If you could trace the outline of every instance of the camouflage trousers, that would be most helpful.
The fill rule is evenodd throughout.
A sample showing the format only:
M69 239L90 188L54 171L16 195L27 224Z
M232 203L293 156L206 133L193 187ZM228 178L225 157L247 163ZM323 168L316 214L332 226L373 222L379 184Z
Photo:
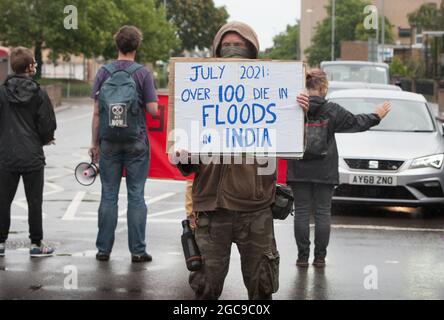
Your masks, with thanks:
M191 273L189 281L197 299L208 300L215 300L220 297L229 266L232 243L236 243L240 254L243 279L248 292L249 300L260 300L271 299L273 293L277 292L279 285L279 254L276 247L272 213L270 208L256 212L236 212L223 210L212 212L199 213L195 233L196 241L203 257L203 266L201 270Z

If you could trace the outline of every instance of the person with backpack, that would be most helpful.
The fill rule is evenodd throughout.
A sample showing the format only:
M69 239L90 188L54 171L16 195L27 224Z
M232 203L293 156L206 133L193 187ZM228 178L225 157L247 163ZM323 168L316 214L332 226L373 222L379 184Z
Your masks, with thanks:
M309 108L307 114L308 121L306 127L307 145L303 160L288 160L287 183L293 190L295 208L294 221L294 232L298 249L298 259L296 265L305 268L309 266L310 244L310 211L314 210L315 224L315 245L313 266L321 268L325 266L325 261L330 235L331 203L335 186L339 184L338 155L335 133L345 132L349 133L366 131L380 123L390 110L390 103L386 102L375 110L375 113L355 115L338 105L325 99L328 88L327 74L319 69L314 69L306 74L306 86L309 96ZM320 145L325 145L325 150L318 150Z
M0 88L0 257L5 256L5 243L8 238L11 219L11 205L15 196L21 176L22 177L28 206L29 230L31 243L30 250L30 257L47 257L53 255L54 249L45 245L42 241L43 237L42 207L43 199L45 158L43 146L54 144L54 133L57 126L53 106L48 96L32 78L35 74L37 65L32 51L23 47L17 47L11 51L11 67L14 73L6 79L5 83Z
M125 170L126 182L128 193L127 223L128 227L128 246L134 263L152 261L152 257L146 251L145 233L147 214L147 208L144 197L145 185L149 166L150 152L146 129L145 110L152 115L157 115L158 109L156 91L152 74L141 65L135 62L136 53L143 39L142 34L139 29L133 26L124 26L113 36L118 50L118 59L100 69L97 73L92 92L92 97L95 101L92 125L92 140L89 152L93 163L99 163L102 188L98 222L98 234L96 244L97 250L96 259L100 261L109 261L115 238L115 231L118 220L118 201L120 185L123 171Z

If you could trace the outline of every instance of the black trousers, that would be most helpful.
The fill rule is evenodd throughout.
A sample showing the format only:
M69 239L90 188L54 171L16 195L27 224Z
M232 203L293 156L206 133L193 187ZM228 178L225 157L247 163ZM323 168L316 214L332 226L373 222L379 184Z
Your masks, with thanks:
M0 244L7 240L9 233L11 217L11 205L14 199L19 183L21 176L23 180L28 206L28 218L30 238L32 243L39 245L43 238L42 215L43 190L44 182L44 168L40 169L42 170L23 173L19 172L9 172L0 170Z

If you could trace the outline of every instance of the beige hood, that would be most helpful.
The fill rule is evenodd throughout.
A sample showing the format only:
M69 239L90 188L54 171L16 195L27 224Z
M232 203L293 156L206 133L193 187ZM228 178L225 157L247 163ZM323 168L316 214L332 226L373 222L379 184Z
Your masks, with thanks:
M236 32L253 45L256 50L255 58L257 58L260 50L259 43L257 35L253 29L248 25L242 22L234 21L228 23L221 27L221 28L216 35L213 42L213 57L220 57L220 47L222 39L225 34L229 32Z

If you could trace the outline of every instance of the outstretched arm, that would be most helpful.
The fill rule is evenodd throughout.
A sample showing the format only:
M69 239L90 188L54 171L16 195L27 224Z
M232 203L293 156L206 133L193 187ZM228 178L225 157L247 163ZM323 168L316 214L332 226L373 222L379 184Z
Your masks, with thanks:
M335 119L335 132L338 133L342 132L345 133L349 133L367 131L372 127L378 125L383 118L389 113L391 105L389 102L385 102L385 103L377 108L374 113L370 114L363 114L355 115L347 110L337 105L337 115Z

